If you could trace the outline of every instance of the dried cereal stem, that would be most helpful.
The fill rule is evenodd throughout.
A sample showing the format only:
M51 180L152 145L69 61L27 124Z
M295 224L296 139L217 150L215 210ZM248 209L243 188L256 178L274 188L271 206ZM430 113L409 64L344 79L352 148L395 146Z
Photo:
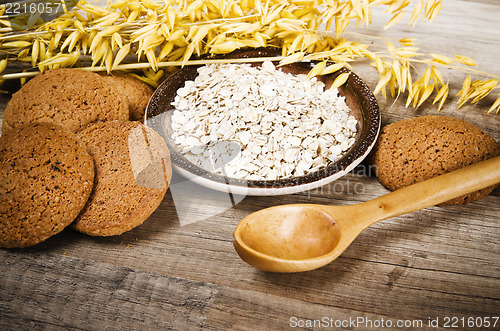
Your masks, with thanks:
M237 63L256 63L266 61L279 61L283 59L283 56L277 56L273 57L240 58L224 59L191 60L186 62L181 61L161 62L156 63L161 68L170 67L179 67L185 65L199 65L214 64ZM40 71L34 71L30 72L24 72L0 75L0 80L27 78L33 77L40 73ZM121 70L129 70L146 69L150 67L149 63L134 63L117 65L114 69L118 71ZM81 70L92 71L98 72L107 70L105 66L90 67L80 67Z

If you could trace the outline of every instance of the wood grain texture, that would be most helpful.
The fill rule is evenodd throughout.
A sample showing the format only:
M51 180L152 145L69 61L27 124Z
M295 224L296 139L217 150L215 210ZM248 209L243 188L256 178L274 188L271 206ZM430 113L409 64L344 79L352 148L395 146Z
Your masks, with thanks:
M335 182L315 190L292 195L271 197L238 197L238 204L232 208L228 196L188 184L178 177L157 211L141 226L120 236L107 238L93 238L68 229L38 246L20 250L0 250L0 329L124 329L221 330L290 329L292 317L302 321L326 318L345 320L362 317L374 320L416 319L427 323L428 318L500 316L500 188L484 199L468 205L435 207L378 223L363 232L340 258L323 268L300 274L274 274L257 271L240 260L232 246L232 233L240 219L254 211L279 204L298 203L353 204L375 198L388 192L362 164L351 173ZM374 18L375 25L358 31L396 41L403 37L416 37L423 51L450 55L459 54L473 57L481 70L500 75L499 2L495 0L444 1L443 10L433 23L419 23L414 29L402 22L387 30L380 28L389 17L379 12ZM464 75L444 69L443 74L452 87L451 98L440 113L464 119L479 127L500 142L500 115L485 113L495 97L457 109L454 103ZM438 113L428 101L418 111L404 108L404 97L395 100L378 97L384 124L404 118ZM365 62L354 64L354 70L374 89L378 79L376 71ZM0 116L9 99L9 95L0 95ZM374 45L383 49L386 40L380 39Z
M36 252L19 254L0 250L2 270L0 277L0 310L2 314L0 325L6 328L32 328L43 327L63 329L105 329L110 327L120 329L122 325L132 329L140 329L146 325L151 329L163 330L171 328L176 328L188 330L201 329L204 323L206 315L217 292L216 286L119 267L57 255L41 254ZM14 273L19 273L20 278L11 278Z

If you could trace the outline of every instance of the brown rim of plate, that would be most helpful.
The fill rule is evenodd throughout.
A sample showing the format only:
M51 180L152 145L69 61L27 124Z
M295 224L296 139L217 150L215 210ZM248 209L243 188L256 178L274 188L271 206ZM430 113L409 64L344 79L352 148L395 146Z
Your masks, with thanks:
M247 180L225 177L203 169L193 164L181 155L171 137L170 117L167 117L167 127L164 119L154 120L157 116L173 109L172 102L178 89L184 86L185 81L195 79L199 65L190 65L182 68L164 80L153 94L147 106L145 123L164 136L171 153L172 164L181 168L195 176L199 176L220 183L252 188L284 188L311 183L334 175L346 169L357 160L366 156L378 137L381 119L377 100L367 85L353 71L343 68L332 74L317 77L329 87L336 77L342 73L349 72L349 77L346 83L339 88L339 94L344 96L353 116L358 120L356 140L349 150L339 160L329 163L326 167L303 176L274 180ZM273 57L281 54L281 50L274 48L259 48L255 49L245 49L218 56L209 57L215 59L262 57ZM300 62L280 67L285 71L296 74L303 73L308 73L312 66L312 62ZM262 63L254 63L255 66Z

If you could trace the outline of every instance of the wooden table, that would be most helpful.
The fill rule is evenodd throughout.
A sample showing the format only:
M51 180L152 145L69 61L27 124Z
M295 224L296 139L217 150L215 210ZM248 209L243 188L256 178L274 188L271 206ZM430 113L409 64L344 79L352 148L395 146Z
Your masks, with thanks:
M232 208L228 197L179 181L173 184L158 210L141 227L117 237L94 238L68 230L33 248L18 250L0 249L0 329L168 329L193 330L202 328L215 330L232 329L271 330L303 326L310 329L339 326L347 329L397 325L398 321L428 328L438 322L439 327L467 324L472 317L492 324L500 314L500 189L478 202L463 206L436 207L381 222L364 231L339 259L316 271L294 274L275 274L258 271L241 261L232 247L232 231L243 217L262 208L287 203L353 204L375 198L388 192L376 179L365 174L362 167L332 184L313 191L284 196L246 197ZM423 51L450 55L459 54L474 57L480 69L500 75L500 2L496 0L447 0L440 15L433 23L420 23L414 29L402 22L387 31L381 28L389 16L375 15L375 25L358 31L389 38L416 37ZM467 105L457 111L454 102L447 102L440 114L469 120L500 141L500 115L486 113L494 97L475 105ZM436 108L427 103L417 111L404 108L404 98L385 100L378 96L384 124L404 118L437 113ZM374 89L379 75L366 64L360 63L353 68ZM464 76L460 73L444 70L445 79L449 79L453 96L460 88ZM4 109L9 96L2 96L0 108Z

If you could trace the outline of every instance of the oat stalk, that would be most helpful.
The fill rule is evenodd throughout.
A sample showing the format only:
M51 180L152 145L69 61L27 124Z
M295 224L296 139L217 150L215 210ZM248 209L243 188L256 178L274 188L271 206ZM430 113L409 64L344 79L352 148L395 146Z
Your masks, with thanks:
M306 1L276 0L182 0L115 0L102 7L84 0L79 0L70 11L70 0L53 0L51 7L63 8L59 17L48 22L43 22L43 15L29 14L8 18L4 15L5 5L0 5L0 73L9 65L20 67L19 72L1 75L0 80L29 77L46 70L62 67L78 67L96 71L105 70L141 71L139 78L156 87L165 71L179 66L204 63L194 59L201 56L228 53L241 48L275 47L282 50L281 64L307 60L319 61L313 69L313 74L329 74L358 59L369 58L379 73L379 81L374 92L385 95L388 87L393 97L407 92L407 105L417 108L432 97L440 110L450 94L448 84L442 78L438 68L444 66L476 74L480 73L469 68L475 65L472 59L463 56L423 55L412 45L412 40L402 38L400 49L388 43L385 53L371 51L370 45L345 38L346 29L352 22L358 26L372 24L372 7L383 6L391 16L384 28L389 28L409 15L409 24L415 25L419 20L432 21L442 9L442 0L310 0ZM468 102L476 103L500 87L498 77L486 74L486 79L465 82L458 101L459 107ZM498 113L500 109L500 95L488 111ZM417 64L426 66L422 75L418 75ZM342 76L337 85L347 78ZM29 4L36 0L23 0ZM410 10L411 3L416 5Z
M185 63L181 61L159 62L157 64L159 68L174 67L179 67L183 65L198 65L215 64L238 63L256 63L266 61L279 61L283 59L283 56L276 56L274 57L261 57L245 58L223 59L190 60ZM122 71L144 69L150 68L150 64L146 61L141 63L118 64L113 70ZM3 80L26 78L34 77L40 73L39 71L31 71L33 72L28 72L5 74L2 77ZM106 67L102 66L90 66L78 68L82 70L98 72L106 71Z

